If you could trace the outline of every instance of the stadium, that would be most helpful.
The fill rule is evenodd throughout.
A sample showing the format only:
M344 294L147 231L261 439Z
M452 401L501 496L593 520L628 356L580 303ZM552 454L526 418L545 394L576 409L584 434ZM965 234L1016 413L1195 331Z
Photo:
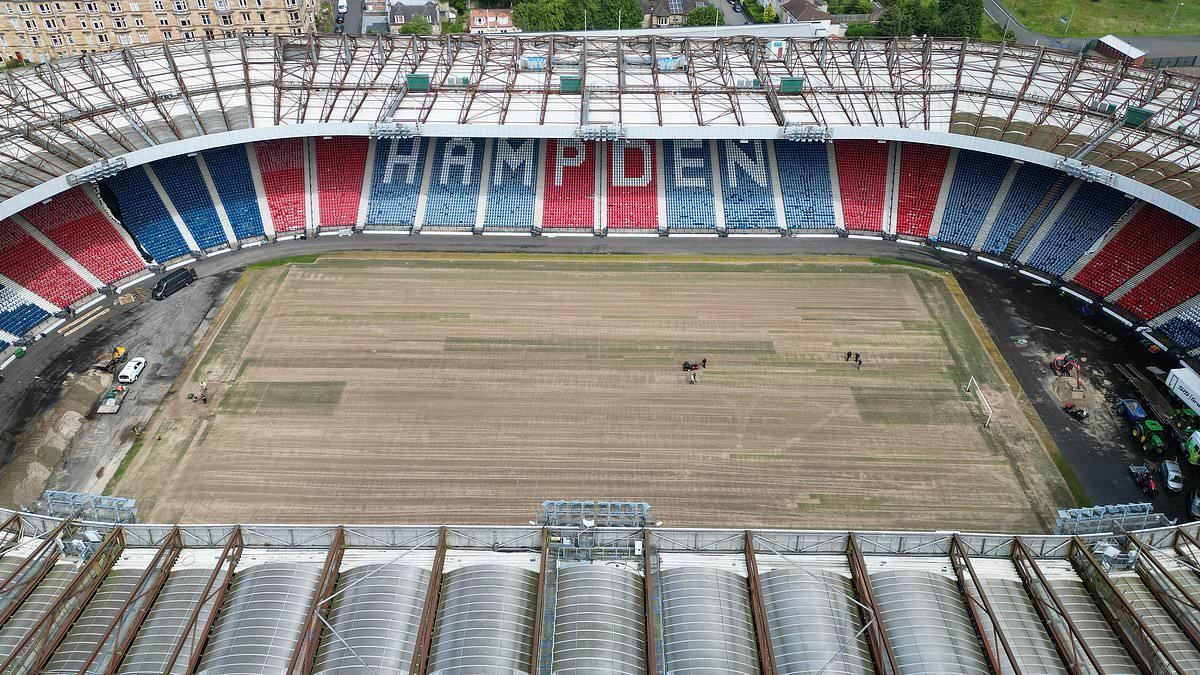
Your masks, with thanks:
M9 451L0 550L0 673L1200 673L1200 529L1138 511L1075 529L1054 520L1086 491L1110 496L1134 453L1072 454L1087 442L1033 372L1035 331L1152 347L1156 360L1189 371L1200 363L1200 78L1056 50L963 40L510 35L434 37L258 37L129 48L7 71L1 87L5 134L0 145L0 396ZM124 388L80 392L98 355L127 356L146 364ZM68 503L15 496L49 482L72 487ZM1105 383L1085 384L1077 363L1074 378L1101 421ZM199 278L172 296L159 282L188 268ZM29 434L61 439L63 454L45 459ZM90 403L103 391L121 411L99 419Z

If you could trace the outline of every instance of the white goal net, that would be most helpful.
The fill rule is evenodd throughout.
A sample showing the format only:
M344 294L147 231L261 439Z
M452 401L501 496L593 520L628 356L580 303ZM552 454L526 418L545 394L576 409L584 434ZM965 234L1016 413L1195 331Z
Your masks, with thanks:
M974 392L982 405L985 415L984 427L990 427L993 415L993 408L987 400L978 383L972 375L963 390L968 393Z

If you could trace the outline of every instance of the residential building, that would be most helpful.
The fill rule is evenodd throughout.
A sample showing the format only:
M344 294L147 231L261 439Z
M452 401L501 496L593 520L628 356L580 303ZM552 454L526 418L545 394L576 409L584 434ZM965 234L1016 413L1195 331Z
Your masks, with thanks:
M317 0L96 0L87 1L50 0L43 2L0 2L0 52L7 59L41 62L56 58L141 44L223 38L244 34L282 33L298 35L313 32Z
M643 0L644 12L643 27L648 28L676 27L683 26L689 13L700 6L712 6L712 2L705 0Z
M470 9L470 17L469 32L475 34L488 34L521 32L513 23L512 16L512 9L506 8L502 9Z
M788 0L778 3L777 12L780 23L832 22L833 17L828 11L828 3L815 0Z

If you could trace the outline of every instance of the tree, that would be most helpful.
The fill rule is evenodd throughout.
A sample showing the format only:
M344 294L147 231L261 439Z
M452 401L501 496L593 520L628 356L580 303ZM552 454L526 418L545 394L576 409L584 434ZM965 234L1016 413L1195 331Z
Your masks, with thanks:
M724 14L718 8L711 6L699 6L694 9L687 15L684 25L688 27L700 27L725 25Z
M983 11L982 0L938 0L938 11L940 15L940 24L938 35L948 37L979 37L981 33L981 26Z
M762 23L777 23L777 14L774 5L767 5L763 12L762 19Z
M425 35L432 34L433 30L431 23L424 15L415 15L412 19L406 20L400 29L400 33L406 35Z
M560 31L566 29L566 21L563 0L530 0L516 5L513 14L513 24L525 32L547 32Z
M441 34L445 35L454 34L458 34L463 32L463 25L461 17L453 21L445 20L441 22Z
M934 6L927 4L922 0L890 0L885 6L878 23L879 33L883 35L903 36L912 35L940 35L940 28L937 11Z

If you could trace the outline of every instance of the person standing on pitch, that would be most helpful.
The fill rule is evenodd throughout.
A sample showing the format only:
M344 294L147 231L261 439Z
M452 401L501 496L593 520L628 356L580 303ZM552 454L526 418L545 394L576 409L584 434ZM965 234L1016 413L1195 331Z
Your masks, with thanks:
M694 384L693 385L697 383L697 376L695 372L690 373L690 381L689 379L690 384Z
M851 360L853 353L849 351L846 354L845 362L849 362Z

